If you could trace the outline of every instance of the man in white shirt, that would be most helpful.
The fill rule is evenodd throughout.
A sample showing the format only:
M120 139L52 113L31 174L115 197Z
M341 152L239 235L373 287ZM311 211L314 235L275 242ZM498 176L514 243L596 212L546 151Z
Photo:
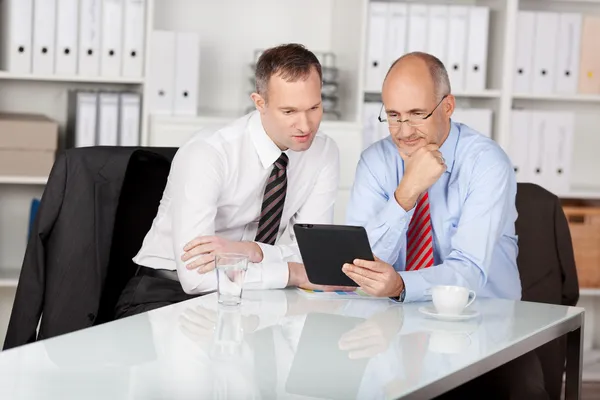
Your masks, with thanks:
M240 253L248 256L249 262L244 289L270 289L292 286L317 288L309 282L291 229L289 244L276 244L286 229L297 223L332 223L339 176L339 156L337 147L333 140L318 132L323 113L321 96L322 78L320 63L314 54L299 44L288 44L266 50L258 60L255 73L256 92L251 95L257 110L236 120L207 137L206 133L198 133L179 149L172 163L168 180L157 214L140 250L133 260L139 266L138 271L125 288L116 307L116 317L123 317L173 303L216 290L216 274L214 270L214 256L218 253ZM332 287L319 287L325 290L349 289Z

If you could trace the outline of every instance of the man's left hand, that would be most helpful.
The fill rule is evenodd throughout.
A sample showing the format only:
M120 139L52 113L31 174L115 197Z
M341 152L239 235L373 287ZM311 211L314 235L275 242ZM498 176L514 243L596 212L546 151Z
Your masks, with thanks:
M185 253L181 256L181 260L185 262L196 256L199 257L185 266L189 269L198 269L198 273L205 273L211 271L215 267L214 263L215 255L221 253L229 253L242 254L248 256L249 262L256 263L261 262L263 258L262 249L254 242L239 242L233 241L217 236L202 236L194 239L185 245L184 249Z
M344 264L343 269L344 273L359 285L367 293L373 296L380 297L398 297L404 287L404 283L401 277L390 264L386 263L375 257L375 261L359 260L354 260L354 264Z

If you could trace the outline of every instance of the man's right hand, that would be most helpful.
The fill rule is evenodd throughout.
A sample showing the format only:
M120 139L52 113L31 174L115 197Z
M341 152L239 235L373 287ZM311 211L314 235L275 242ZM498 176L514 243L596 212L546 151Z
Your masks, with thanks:
M414 207L416 204L418 197L436 182L446 170L446 165L438 146L434 144L429 144L418 149L411 154L399 153L404 161L404 175L398 187L395 192L395 197L401 207L407 211Z
M288 262L289 274L288 286L294 286L310 290L335 291L355 291L358 287L347 286L338 286L316 285L311 283L308 279L304 265L300 263Z

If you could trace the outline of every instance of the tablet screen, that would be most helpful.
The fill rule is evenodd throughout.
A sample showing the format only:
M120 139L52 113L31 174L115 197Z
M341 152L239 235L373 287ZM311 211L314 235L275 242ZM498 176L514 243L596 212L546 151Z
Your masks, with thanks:
M310 282L314 284L341 286L359 286L343 272L342 268L345 263L351 263L356 259L374 260L366 231L363 226L303 224L294 224L294 230L304 265Z

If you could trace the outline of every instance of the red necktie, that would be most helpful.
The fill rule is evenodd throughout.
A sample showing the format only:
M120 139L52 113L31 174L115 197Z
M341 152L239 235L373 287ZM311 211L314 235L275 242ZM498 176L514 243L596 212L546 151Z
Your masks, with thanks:
M426 191L423 196L419 199L407 232L407 243L406 270L416 270L433 266L433 251L432 232L428 194Z

